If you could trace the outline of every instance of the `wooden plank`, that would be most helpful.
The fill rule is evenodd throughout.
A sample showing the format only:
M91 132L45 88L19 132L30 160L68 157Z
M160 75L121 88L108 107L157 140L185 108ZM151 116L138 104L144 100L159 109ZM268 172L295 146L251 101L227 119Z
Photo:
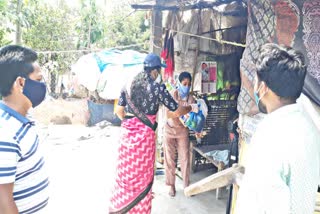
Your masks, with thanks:
M185 187L184 194L187 196L191 196L205 192L219 188L227 186L233 183L236 174L240 172L244 174L244 168L245 167L237 165L222 171L214 174L201 180L200 181L193 184L186 188Z
M215 1L209 2L205 2L201 1L195 4L191 4L181 7L179 5L173 6L162 5L149 3L143 4L144 3L138 4L131 4L131 7L136 10L157 10L166 11L164 10L173 11L179 11L182 9L183 11L197 9L204 9L208 8L213 9L211 8L219 6L223 4L227 4L232 2L235 0L217 0ZM240 15L234 12L235 13L235 14L226 14L229 15Z
M190 172L194 173L195 171L196 166L195 165L195 152L194 147L195 147L193 142L191 140L190 142L190 167L191 165L190 170Z
M317 197L316 202L315 211L316 213L320 213L320 193L317 193Z
M216 150L225 150L229 148L229 145L227 144L221 144L219 145L212 145L196 147L193 148L194 151L199 153L199 154L205 158L206 158L206 160L212 164L217 167L219 173L221 171L225 168L225 166L223 162L214 160L212 157L206 155L205 153ZM220 190L218 187L216 190L216 199L220 199Z

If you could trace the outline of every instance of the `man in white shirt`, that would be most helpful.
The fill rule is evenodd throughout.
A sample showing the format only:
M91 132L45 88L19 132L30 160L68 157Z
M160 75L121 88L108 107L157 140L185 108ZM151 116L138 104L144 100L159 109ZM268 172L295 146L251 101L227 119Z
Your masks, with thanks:
M281 47L274 44L267 44L261 47L260 54L256 64L256 81L254 87L254 94L256 102L261 112L268 114L258 127L252 139L245 168L245 173L241 182L239 183L240 187L238 195L235 213L240 214L264 214L275 213L284 214L288 213L307 214L312 214L314 211L317 189L320 178L320 134L313 122L296 102L302 91L303 86L306 73L306 65L302 54L290 48Z

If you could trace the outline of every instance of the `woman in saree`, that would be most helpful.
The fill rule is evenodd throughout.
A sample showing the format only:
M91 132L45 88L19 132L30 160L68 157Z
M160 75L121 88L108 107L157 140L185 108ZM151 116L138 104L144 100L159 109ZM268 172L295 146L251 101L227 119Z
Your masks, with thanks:
M109 213L151 213L151 207L152 193L151 189L154 176L154 170L156 143L155 131L156 127L156 116L160 103L169 109L168 117L178 117L192 111L197 111L197 105L179 106L169 93L164 85L159 83L161 79L161 69L162 65L159 56L151 53L147 55L144 61L144 71L139 73L130 84L125 87L121 93L118 105L115 112L122 121L118 159L116 177L116 182L112 193ZM127 116L129 114L135 116Z

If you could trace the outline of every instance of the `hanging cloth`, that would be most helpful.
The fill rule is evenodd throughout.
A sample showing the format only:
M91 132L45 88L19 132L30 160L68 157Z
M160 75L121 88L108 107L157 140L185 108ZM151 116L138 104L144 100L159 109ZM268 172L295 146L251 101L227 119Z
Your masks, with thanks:
M174 41L172 33L169 32L169 30L167 30L166 33L164 40L164 45L163 49L161 53L161 57L167 66L164 71L164 79L165 81L170 80L172 83L173 79L173 74L175 66L174 61Z

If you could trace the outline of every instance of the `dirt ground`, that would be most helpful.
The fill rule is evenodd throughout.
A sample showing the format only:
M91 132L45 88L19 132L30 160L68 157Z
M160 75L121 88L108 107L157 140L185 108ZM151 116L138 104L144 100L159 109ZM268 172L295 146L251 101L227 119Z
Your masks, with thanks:
M50 179L50 201L46 211L49 214L99 214L108 213L108 201L113 181L116 162L119 133L120 128L105 124L103 126L87 127L83 125L86 120L84 100L67 102L59 100L44 103L33 113L38 121L40 136L45 147L47 163ZM177 194L175 198L168 197L168 189L165 185L165 177L162 169L158 169L153 188L155 195L153 202L152 214L187 214L191 213L202 214L211 213L220 214L225 213L227 196L227 190L222 190L222 199L216 200L214 191L205 193L192 197L184 197L182 186L182 182L177 176ZM69 116L72 124L66 125L55 125L49 122L53 116ZM191 183L199 180L213 173L213 170L204 170L191 175Z

